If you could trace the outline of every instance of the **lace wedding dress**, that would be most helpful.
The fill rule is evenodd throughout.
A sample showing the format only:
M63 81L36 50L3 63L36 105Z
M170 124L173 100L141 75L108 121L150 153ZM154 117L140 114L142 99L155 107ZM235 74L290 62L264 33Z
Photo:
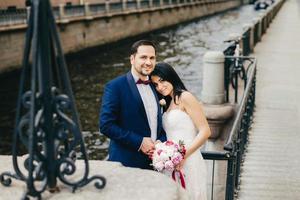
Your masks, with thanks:
M185 177L186 189L190 195L190 199L195 200L207 200L206 189L206 166L202 156L200 150L195 152L189 157L187 159L185 163L183 168L183 172ZM198 132L193 123L192 120L188 114L178 108L179 109L173 109L163 114L163 127L166 132L168 140L172 140L176 142L183 140L187 149L196 136L197 132Z

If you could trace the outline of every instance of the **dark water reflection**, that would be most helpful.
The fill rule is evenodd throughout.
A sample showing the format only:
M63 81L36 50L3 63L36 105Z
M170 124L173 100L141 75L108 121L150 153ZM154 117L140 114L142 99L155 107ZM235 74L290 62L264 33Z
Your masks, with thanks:
M186 24L180 25L174 28L157 33L148 34L147 38L155 41L158 45L158 61L164 61L170 63L176 70L182 78L188 89L197 96L200 97L202 76L202 59L204 54L210 50L224 50L226 46L222 41L226 40L231 33L241 33L243 24L251 22L251 20L258 14L250 5L234 10ZM99 48L91 49L72 56L68 56L67 61L71 78L72 85L80 115L83 130L89 130L83 135L87 136L85 140L87 144L90 157L94 159L102 159L106 154L106 149L108 144L105 138L101 137L96 133L98 129L98 115L100 107L103 90L105 83L117 76L126 72L130 69L129 56L128 54L132 41L123 43ZM10 153L10 139L15 109L16 93L18 87L19 71L13 71L0 77L0 92L1 98L0 125L1 131L0 150L0 154L5 154Z

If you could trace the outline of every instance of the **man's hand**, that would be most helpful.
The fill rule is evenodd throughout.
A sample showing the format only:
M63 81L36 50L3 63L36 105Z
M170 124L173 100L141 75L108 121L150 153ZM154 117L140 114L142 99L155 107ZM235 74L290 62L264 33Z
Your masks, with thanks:
M154 145L154 143L150 137L144 137L142 142L140 150L145 154L149 156L151 156L152 155L155 148Z
M155 145L159 143L163 143L159 140L156 140L155 143Z

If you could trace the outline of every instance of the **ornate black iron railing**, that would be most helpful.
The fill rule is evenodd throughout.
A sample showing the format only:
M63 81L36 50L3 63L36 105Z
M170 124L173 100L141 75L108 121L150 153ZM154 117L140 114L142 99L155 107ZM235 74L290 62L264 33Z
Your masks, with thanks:
M0 181L5 186L10 186L12 177L26 182L27 186L27 190L22 199L27 199L31 196L41 199L41 195L47 188L51 191L57 190L57 178L63 183L72 187L74 192L78 187L82 187L95 180L95 186L100 189L104 187L106 183L105 177L97 176L89 177L89 167L87 155L83 141L73 95L67 70L54 18L49 0L32 0L32 8L30 14L26 36L23 64L17 108L16 120L13 143L13 154L12 156L15 173L5 172L0 175ZM76 180L70 177L76 173L76 161L75 148L79 146L84 163L84 168L80 173L80 177ZM24 162L25 170L22 171L18 160L19 148L23 144L28 152L28 155ZM29 83L29 87L25 83Z
M214 199L214 171L215 161L226 161L227 170L226 183L225 200L233 200L237 190L238 190L239 177L242 160L247 142L248 132L251 126L255 102L256 75L256 62L255 58L249 57L240 57L238 58L244 61L248 61L252 64L248 66L246 86L243 94L239 102L239 107L228 138L224 147L225 151L219 152L211 152L201 151L204 159L213 161L212 180L211 199Z

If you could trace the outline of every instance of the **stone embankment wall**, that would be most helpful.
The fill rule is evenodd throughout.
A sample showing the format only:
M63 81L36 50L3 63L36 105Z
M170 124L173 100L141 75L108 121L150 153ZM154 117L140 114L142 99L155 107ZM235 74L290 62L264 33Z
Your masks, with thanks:
M109 12L99 15L89 15L89 5L85 4L86 12L85 16L68 18L61 16L57 21L59 27L62 44L65 53L75 52L86 48L118 41L125 38L135 36L177 24L230 9L240 6L241 1L237 0L216 0L203 2L202 0L184 0L183 3L177 3L173 0L173 4L165 4L162 0L159 6L143 8L138 3L136 8L125 8L120 12ZM26 23L12 26L0 26L0 72L10 69L13 66L20 66L22 58L26 27ZM105 8L109 10L109 5Z

